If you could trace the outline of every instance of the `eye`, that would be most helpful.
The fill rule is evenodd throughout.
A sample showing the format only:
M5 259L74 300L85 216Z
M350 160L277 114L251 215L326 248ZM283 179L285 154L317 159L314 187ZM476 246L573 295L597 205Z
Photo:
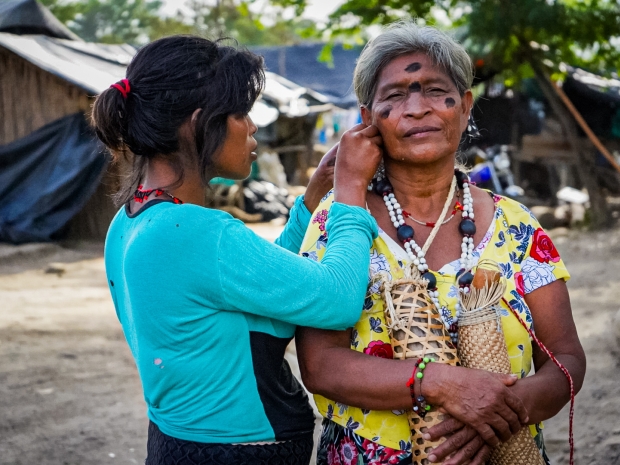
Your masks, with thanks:
M442 94L447 92L445 90L441 88L436 88L436 87L434 88L430 88L428 91L429 93L434 94Z
M392 93L387 96L386 99L387 100L395 98L402 96L402 93L398 92L394 92L396 93Z

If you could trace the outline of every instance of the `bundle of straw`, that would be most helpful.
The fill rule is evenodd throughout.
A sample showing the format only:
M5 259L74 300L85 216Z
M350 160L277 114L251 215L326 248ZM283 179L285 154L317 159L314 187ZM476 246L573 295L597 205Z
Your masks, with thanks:
M416 268L405 269L405 277L399 280L383 282L383 290L386 306L385 313L395 360L415 359L430 357L436 361L454 365L458 363L457 352L434 304L428 295L427 286L428 282L420 277ZM443 421L447 417L435 410L428 411L423 419L411 409L407 414L411 432L412 454L412 464L417 465L425 465L430 464L427 458L433 448L442 443L445 439L433 442L423 440L422 435L427 429Z
M506 280L502 275L497 264L489 260L479 262L469 293L461 295L461 314L459 318L458 343L458 354L462 365L469 368L482 369L496 373L511 374L511 365L498 311L500 301L506 289ZM528 427L524 427L508 441L494 448L487 464L492 465L515 465L519 464L544 465L542 457Z

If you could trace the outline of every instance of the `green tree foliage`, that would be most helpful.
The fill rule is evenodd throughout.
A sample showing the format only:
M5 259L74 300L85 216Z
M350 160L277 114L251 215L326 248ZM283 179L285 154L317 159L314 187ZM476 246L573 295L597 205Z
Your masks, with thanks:
M40 0L64 23L84 40L108 43L127 43L138 45L170 34L196 34L210 38L231 37L246 45L277 45L299 43L314 26L311 21L296 18L288 19L283 18L283 7L271 8L268 14L253 13L250 9L250 4L255 0L187 0L185 13L178 12L174 17L163 17L160 12L162 0Z

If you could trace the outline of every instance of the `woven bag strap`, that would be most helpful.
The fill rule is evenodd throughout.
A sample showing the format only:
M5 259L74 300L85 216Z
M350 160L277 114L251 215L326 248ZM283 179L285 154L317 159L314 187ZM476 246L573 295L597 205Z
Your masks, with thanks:
M571 375L561 362L559 362L550 350L539 340L531 329L527 327L527 325L516 311L503 296L502 301L510 310L524 328L526 329L530 336L536 343L541 350L557 365L567 378L570 388L570 402L569 425L569 435L570 457L569 461L570 465L574 465L574 444L573 431L574 409L575 396L573 379Z

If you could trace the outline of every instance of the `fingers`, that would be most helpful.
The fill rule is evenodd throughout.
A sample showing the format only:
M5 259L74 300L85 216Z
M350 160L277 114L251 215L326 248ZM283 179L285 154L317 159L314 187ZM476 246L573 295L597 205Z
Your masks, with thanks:
M500 416L495 416L490 423L492 427L501 441L504 442L508 440L512 435L510 427L508 423Z
M428 441L436 441L443 437L455 432L463 428L464 424L458 420L454 418L449 418L434 426L429 429L424 433L423 438Z
M505 399L506 404L517 414L520 422L524 425L528 424L529 418L528 412L520 398L511 392L508 392Z
M511 409L506 406L500 413L502 417L508 424L511 434L514 435L521 429L522 425L517 414Z
M469 465L484 465L491 454L491 448L487 445L485 444L480 448L475 456L474 456Z
M471 458L477 456L481 448L488 447L482 438L474 432L474 437L465 444L459 448L459 450L449 459L444 462L443 461L444 465L461 465L469 462Z
M492 428L487 424L485 423L475 428L479 434L483 439L489 446L494 447L500 443L499 439Z
M484 442L473 428L463 428L448 438L443 443L436 447L428 457L431 462L441 462L447 457L456 452L461 453L463 448L475 438L479 438L480 444L479 448ZM477 450L471 450L471 454L467 456L467 458L471 457ZM458 464L462 462L454 462Z

